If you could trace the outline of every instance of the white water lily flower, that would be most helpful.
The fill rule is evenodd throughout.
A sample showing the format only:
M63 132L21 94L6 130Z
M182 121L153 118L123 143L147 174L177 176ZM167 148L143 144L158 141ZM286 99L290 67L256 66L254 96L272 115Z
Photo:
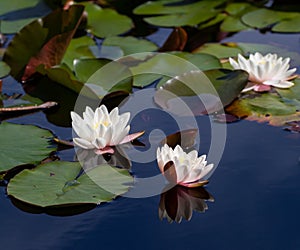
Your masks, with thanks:
M249 81L247 85L242 92L253 90L258 92L269 91L271 88L271 86L279 88L290 88L295 84L291 82L290 83L289 79L295 78L292 76L295 72L297 68L289 69L290 58L286 58L284 59L281 57L278 58L277 54L268 54L264 56L257 52L254 54L250 54L249 59L245 59L242 55L238 54L238 61L236 61L231 58L228 59L230 63L234 69L241 69L247 71L249 75Z
M131 141L143 134L143 132L131 135L127 135L130 129L130 125L127 125L130 117L130 113L129 112L119 115L118 107L115 108L109 113L105 105L102 105L94 111L89 107L86 107L86 109L83 113L83 120L76 112L71 112L72 123L72 127L78 137L73 138L74 144L84 149L94 149L98 150L100 154L107 153L112 153L114 152L111 146L113 146Z
M177 145L174 150L166 144L161 148L157 148L157 160L160 170L170 183L172 183L188 187L192 187L203 186L209 182L203 178L213 170L213 164L207 165L206 155L198 156L198 151L194 150L186 154L181 147Z

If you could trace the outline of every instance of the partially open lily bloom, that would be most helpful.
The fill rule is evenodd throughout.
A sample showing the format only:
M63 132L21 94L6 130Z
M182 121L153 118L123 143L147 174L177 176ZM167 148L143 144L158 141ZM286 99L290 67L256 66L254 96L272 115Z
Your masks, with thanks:
M198 151L194 150L186 154L181 147L177 145L174 150L166 144L162 147L157 149L157 160L160 170L169 182L175 184L188 187L194 187L203 186L209 182L205 178L213 169L213 164L207 165L206 155L198 156Z
M130 129L130 125L127 125L130 117L130 113L129 112L119 115L118 107L115 108L109 113L105 105L102 105L94 111L89 107L86 107L86 109L83 113L83 120L76 112L71 112L72 123L72 127L78 137L73 138L74 144L79 147L85 149L96 149L96 153L102 154L107 153L114 153L113 149L110 147L116 145L125 143L135 139L143 134L143 132L137 133L132 135L128 135Z
M238 60L236 61L231 58L228 59L230 63L234 69L241 69L247 71L249 75L249 81L247 85L242 92L253 90L259 92L269 91L271 88L271 86L278 88L289 88L293 86L294 82L288 81L294 78L293 74L294 74L297 68L289 69L290 58L286 58L284 59L281 57L278 58L277 54L268 54L264 56L257 52L254 54L250 54L249 59L245 59L242 55L238 54Z

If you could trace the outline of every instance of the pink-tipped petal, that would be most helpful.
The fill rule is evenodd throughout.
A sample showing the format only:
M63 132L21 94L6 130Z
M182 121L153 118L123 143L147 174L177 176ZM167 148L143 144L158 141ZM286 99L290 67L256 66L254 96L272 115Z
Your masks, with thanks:
M94 152L99 155L108 154L112 154L114 153L114 149L110 147L106 147L101 149L96 149Z
M145 133L145 131L141 131L141 132L134 133L126 136L124 138L119 144L122 144L130 142L136 139L141 136Z
M253 89L255 90L253 91L260 92L267 92L271 90L271 86L270 85L258 84L256 85L255 85Z
M194 188L203 186L209 183L209 181L207 180L203 180L201 181L189 183L178 183L179 185L190 188Z

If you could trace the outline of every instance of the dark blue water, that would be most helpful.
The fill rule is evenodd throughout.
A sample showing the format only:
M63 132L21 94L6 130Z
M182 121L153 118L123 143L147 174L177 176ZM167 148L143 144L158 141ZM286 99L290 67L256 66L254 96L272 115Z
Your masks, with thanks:
M190 221L183 220L179 224L175 222L169 224L166 219L160 220L158 212L161 195L138 199L121 197L110 203L102 205L92 210L78 215L63 217L25 212L14 206L6 196L4 187L2 190L0 211L1 231L0 236L1 248L14 250L21 249L141 249L270 249L300 249L299 227L300 195L300 166L299 162L300 154L300 134L285 132L282 128L246 121L228 124L225 151L218 167L211 178L206 190L214 197L214 202L206 201L208 208L205 213L194 211ZM51 130L58 136L66 139L71 138L71 129L57 126L49 123L43 113L38 113L9 120L11 122L37 125ZM141 126L145 126L149 129L160 127L167 131L175 132L176 128L171 126L167 117L162 114L158 124L150 111L146 111L133 121L132 130L137 132ZM145 165L133 163L132 171L136 177L153 175L159 173L155 161ZM205 151L209 148L210 134L206 132L210 129L206 118L202 117L198 120L201 130L201 150ZM281 41L277 35L268 35L265 39L272 37L280 44L287 45L290 40L290 47L299 52L298 37L293 35L291 40L289 35L282 36ZM72 160L75 152L71 149L64 151L58 152L58 156L66 160ZM4 88L7 92L16 91L16 86L5 83ZM251 42L250 36L257 42L261 38L253 38L256 32L252 32L244 41ZM243 36L237 36L226 40L243 41ZM141 140L147 144L149 131Z
M0 217L2 224L1 240L3 249L156 249L194 249L198 247L209 249L299 249L300 245L298 229L300 202L300 190L299 186L300 170L299 159L300 155L299 134L293 134L267 125L244 121L228 126L228 139L224 155L219 166L210 181L206 189L215 198L215 202L207 202L208 210L204 213L194 212L191 221L183 221L179 224L175 223L169 224L166 220L160 221L158 214L158 208L160 196L140 199L126 198L120 198L112 202L85 213L69 217L56 217L43 214L37 215L24 212L13 206L3 193L1 197L1 213ZM152 167L154 171L157 168L153 162Z

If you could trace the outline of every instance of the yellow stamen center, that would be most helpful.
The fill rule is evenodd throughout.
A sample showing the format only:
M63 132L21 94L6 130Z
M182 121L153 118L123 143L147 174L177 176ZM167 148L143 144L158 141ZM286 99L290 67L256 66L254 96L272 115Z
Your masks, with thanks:
M96 129L101 125L105 125L103 126L108 127L110 124L110 122L106 120L105 121L99 122L94 124L94 129Z

